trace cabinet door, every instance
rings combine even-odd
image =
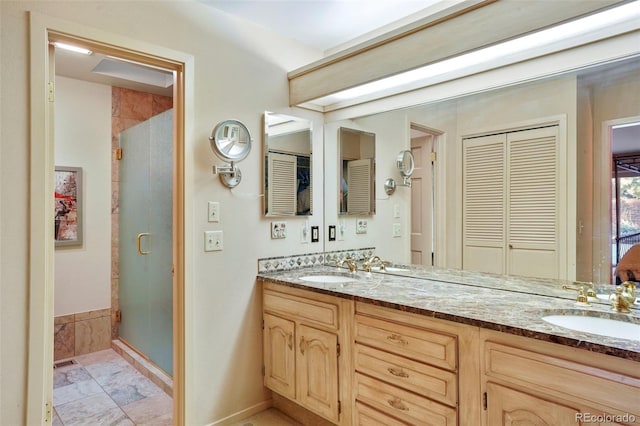
[[[500,425],[511,426],[523,424],[537,426],[578,425],[582,423],[578,414],[579,410],[541,399],[531,395],[492,383],[487,383],[487,399],[488,425],[495,426]]]
[[[265,386],[282,395],[291,399],[295,399],[295,350],[294,346],[295,338],[295,325],[293,321],[288,320],[268,314],[264,314],[264,330],[263,343],[265,370],[264,382]]]
[[[304,406],[332,421],[338,422],[338,368],[337,335],[300,324],[297,330],[298,340],[296,379],[298,384],[297,400]]]

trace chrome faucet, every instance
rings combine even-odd
[[[385,262],[378,256],[376,255],[371,257],[366,261],[365,261],[363,265],[363,269],[367,272],[370,272],[372,266],[379,266],[379,267],[381,271],[385,271]]]
[[[357,265],[355,260],[351,256],[347,256],[342,260],[336,262],[336,266],[342,267],[342,266],[346,264],[350,272],[356,272],[357,270]]]

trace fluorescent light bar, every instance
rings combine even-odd
[[[59,42],[54,42],[53,45],[57,48],[87,55],[91,55],[93,53],[91,50],[73,45],[68,44]]]
[[[505,42],[405,72],[338,92],[316,100],[338,102],[352,99],[442,75],[492,61],[512,55],[520,54],[526,50],[532,50],[587,33],[615,25],[633,18],[640,19],[640,0],[628,4],[534,33]]]

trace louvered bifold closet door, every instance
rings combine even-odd
[[[515,132],[507,134],[508,175],[508,215],[507,226],[508,272],[515,275],[532,276],[547,278],[557,278],[559,269],[557,252],[558,248],[558,167],[557,140],[558,126]]]
[[[292,155],[273,153],[268,153],[268,171],[267,175],[269,191],[269,197],[267,201],[268,211],[271,215],[295,215],[297,208],[296,192],[297,190],[297,160],[296,156]]]
[[[482,272],[505,274],[505,199],[506,184],[505,180],[506,170],[505,152],[506,136],[502,134],[468,139],[463,139],[463,269]]]
[[[347,184],[348,188],[347,205],[347,210],[348,214],[372,214],[373,181],[372,177],[373,169],[373,164],[372,159],[350,160],[347,166]]]

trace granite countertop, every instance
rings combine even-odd
[[[567,298],[553,296],[557,290],[551,288],[560,282],[518,278],[520,286],[527,285],[527,292],[502,288],[506,284],[495,276],[496,285],[482,286],[481,276],[471,284],[451,282],[426,278],[428,274],[405,276],[376,272],[367,273],[362,271],[352,274],[345,269],[329,266],[317,266],[285,271],[260,273],[257,278],[279,284],[294,287],[437,318],[542,340],[628,359],[640,362],[640,340],[631,340],[575,331],[550,324],[540,318],[546,315],[566,313],[577,315],[605,317],[640,324],[640,310],[632,310],[631,314],[614,313],[606,303],[593,303],[591,307],[575,306],[575,297]],[[299,278],[307,275],[338,275],[350,277],[352,281],[345,283],[320,283],[304,281]]]

